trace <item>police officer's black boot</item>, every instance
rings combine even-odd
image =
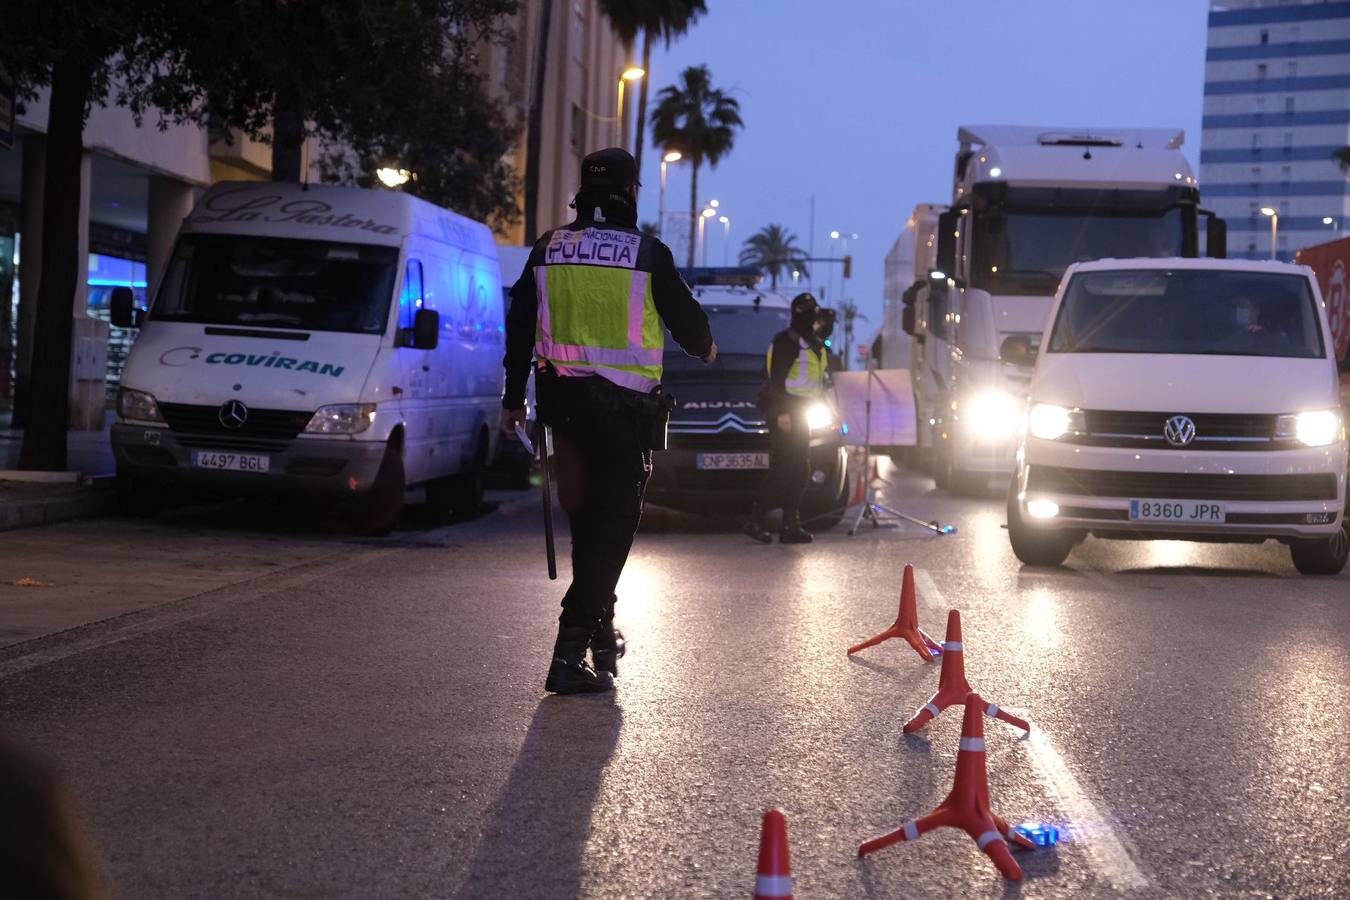
[[[598,673],[605,673],[617,677],[617,660],[626,654],[626,641],[621,631],[614,627],[612,617],[605,617],[590,634],[590,648],[594,667]]]
[[[759,543],[772,543],[772,534],[765,525],[764,521],[766,511],[761,503],[755,502],[752,507],[750,517],[742,529],[742,533]]]
[[[613,676],[607,672],[598,672],[587,663],[586,655],[593,628],[583,626],[560,625],[545,686],[547,692],[559,694],[592,693],[613,691]]]
[[[801,527],[799,511],[795,509],[784,510],[782,527],[779,538],[781,544],[796,544],[809,543],[813,542],[813,536]]]

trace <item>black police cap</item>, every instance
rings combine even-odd
[[[582,190],[603,190],[615,192],[621,192],[631,186],[640,184],[636,162],[631,154],[621,148],[614,147],[601,150],[589,154],[582,159],[580,183]]]
[[[817,311],[818,307],[818,302],[814,296],[808,292],[803,292],[794,297],[791,303],[791,310],[793,314],[802,313],[813,313]]]

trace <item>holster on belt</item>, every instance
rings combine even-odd
[[[667,431],[672,411],[677,405],[676,398],[659,385],[647,394],[641,394],[618,386],[599,376],[562,378],[549,363],[539,363],[536,372],[536,397],[539,421],[552,427],[560,427],[570,416],[570,412],[577,404],[610,416],[635,418],[638,424],[640,442],[643,450],[662,450],[667,448]]]

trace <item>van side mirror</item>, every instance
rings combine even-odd
[[[1211,258],[1222,259],[1227,258],[1227,230],[1226,221],[1220,218],[1215,213],[1207,213],[1206,244],[1206,255]]]
[[[433,350],[437,348],[439,342],[440,326],[439,315],[437,311],[426,308],[417,309],[415,314],[411,345],[414,349]]]
[[[111,324],[119,328],[125,328],[139,327],[141,321],[140,310],[135,308],[134,296],[131,288],[126,286],[117,286],[112,289],[110,297],[110,316]]]
[[[1024,335],[1014,335],[1005,338],[1000,347],[999,356],[1002,362],[1021,367],[1033,367],[1036,361],[1037,353],[1032,344],[1031,337]]]

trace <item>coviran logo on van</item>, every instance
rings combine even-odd
[[[308,372],[335,377],[340,377],[345,367],[312,360],[303,360],[282,356],[277,351],[270,354],[256,354],[213,352],[205,356],[204,361],[209,365],[261,367],[302,372]]]
[[[316,199],[303,198],[282,202],[285,198],[279,195],[259,195],[253,187],[238,190],[224,191],[208,198],[202,206],[189,217],[189,222],[207,224],[259,222],[316,225],[365,231],[383,235],[394,235],[399,232],[395,226],[376,222],[371,219],[346,213],[335,213],[330,204]]]
[[[553,233],[545,254],[545,263],[553,265],[564,264],[584,264],[634,268],[641,239],[639,235],[607,229],[588,228],[580,231],[561,229]]]

